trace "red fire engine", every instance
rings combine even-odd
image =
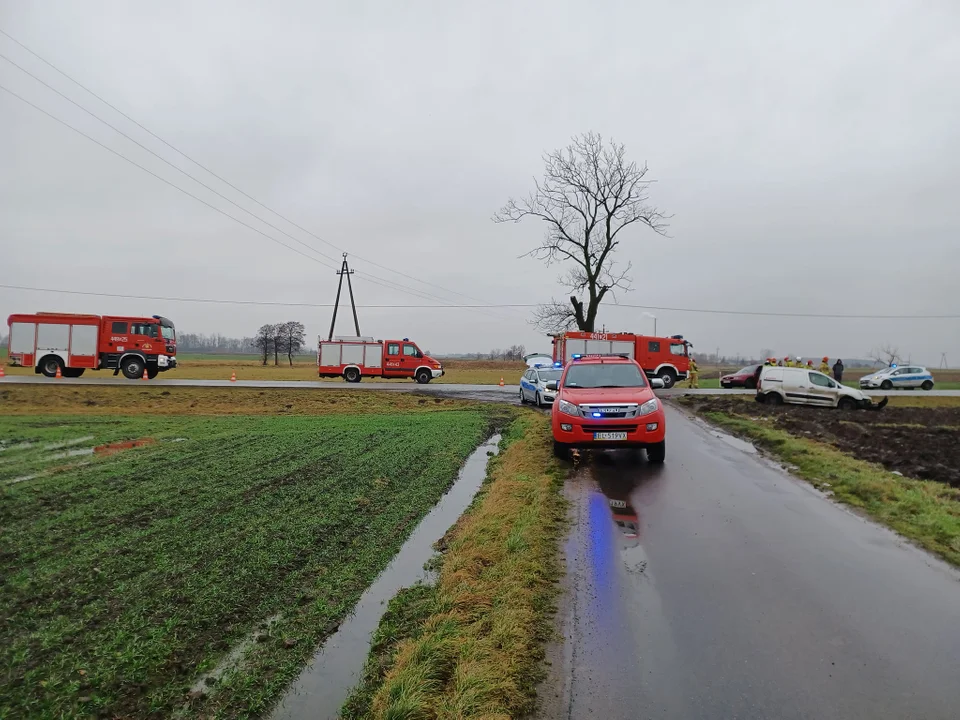
[[[35,372],[54,378],[58,372],[65,377],[80,377],[85,370],[113,369],[115,375],[121,372],[129,379],[140,379],[145,372],[151,380],[159,373],[176,367],[176,345],[174,324],[162,316],[142,317],[103,316],[66,313],[14,314],[8,317],[9,335],[9,357],[13,365],[35,368]]]
[[[661,378],[665,388],[670,388],[679,380],[686,379],[689,368],[689,349],[692,345],[679,335],[668,337],[643,336],[630,333],[617,333],[570,331],[553,336],[553,358],[555,362],[566,363],[575,356],[601,354],[623,354],[637,361],[648,376]]]
[[[423,385],[433,379],[445,374],[441,363],[423,353],[416,344],[408,339],[378,341],[371,337],[338,337],[329,340],[319,337],[318,342],[318,372],[320,377],[342,377],[348,382],[360,382],[363,377],[412,378]]]

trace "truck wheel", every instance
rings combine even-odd
[[[922,383],[921,388],[921,389],[925,391],[929,391],[933,389],[934,384],[931,380],[927,380]]]
[[[659,372],[657,376],[661,379],[664,384],[664,389],[668,389],[674,386],[677,380],[677,375],[675,371],[669,368],[665,368]]]
[[[346,382],[353,383],[359,383],[361,378],[361,374],[358,368],[350,367],[344,370],[344,378]]]
[[[416,382],[420,384],[425,384],[429,383],[432,378],[432,374],[429,370],[425,369],[418,370],[415,377]]]
[[[646,450],[648,463],[653,464],[663,464],[665,460],[665,442],[661,442],[647,446]]]
[[[126,378],[135,380],[142,378],[145,367],[144,361],[139,357],[134,356],[124,359],[120,369]]]
[[[154,379],[158,376],[159,372],[159,368],[147,366],[147,375],[150,380]]]
[[[847,397],[844,397],[839,400],[838,405],[838,409],[845,411],[855,410],[857,407],[857,402],[851,398]]]
[[[553,445],[553,453],[556,458],[563,460],[569,460],[570,452],[568,445],[554,440]]]
[[[43,358],[40,363],[40,368],[43,375],[52,378],[56,377],[58,369],[61,371],[61,375],[63,375],[63,365],[62,361],[59,357],[51,355]]]
[[[68,378],[78,378],[82,376],[85,368],[64,368],[62,371],[62,376]]]
[[[884,380],[881,384],[881,389],[884,390],[888,391],[892,389],[892,382],[889,380]]]

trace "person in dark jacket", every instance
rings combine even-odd
[[[834,378],[838,383],[842,382],[842,378],[844,369],[844,366],[841,359],[838,359],[833,366],[833,374]]]

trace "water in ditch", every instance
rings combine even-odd
[[[291,687],[271,717],[275,720],[321,720],[337,718],[339,710],[351,689],[358,681],[369,650],[370,640],[390,600],[399,590],[425,578],[426,572],[423,567],[433,554],[433,546],[466,510],[484,480],[489,455],[497,453],[500,436],[495,434],[470,455],[451,488],[422,520],[387,567],[361,597],[352,614],[324,644]]]

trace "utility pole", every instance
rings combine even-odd
[[[941,354],[940,369],[948,369],[948,367],[946,354],[945,352]]]
[[[356,333],[356,336],[360,336],[359,326],[356,306],[352,290],[351,275],[355,272],[348,268],[347,253],[343,253],[343,262],[340,270],[335,273],[339,276],[338,286],[328,340],[332,340],[334,331],[344,276],[346,276]]]

